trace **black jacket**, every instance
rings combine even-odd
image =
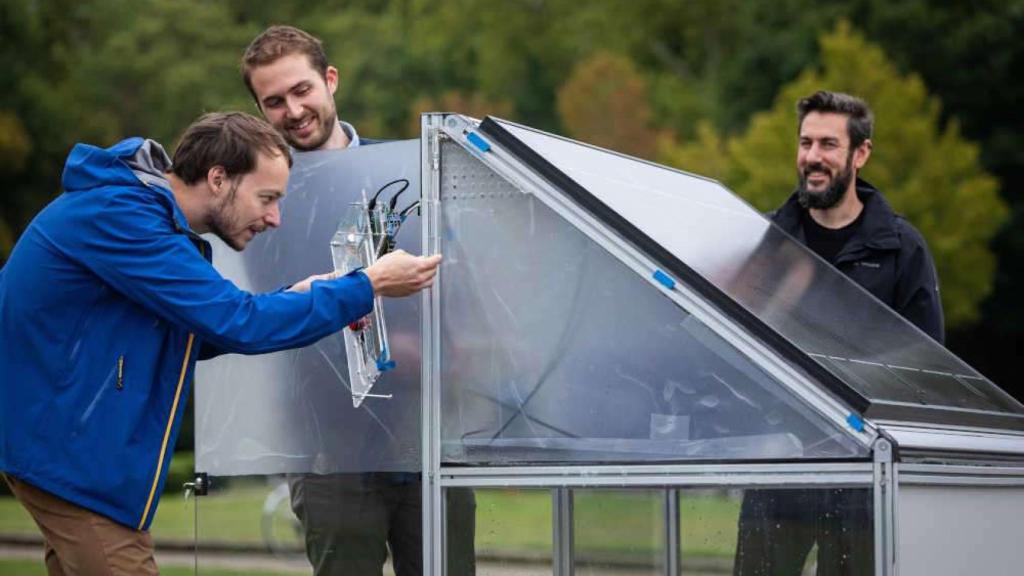
[[[944,326],[937,275],[933,261],[923,237],[911,224],[893,211],[880,192],[867,182],[858,178],[855,191],[864,205],[863,219],[856,233],[830,263],[940,343],[944,343]],[[803,208],[799,205],[795,192],[779,209],[769,215],[776,224],[800,242],[806,244],[802,223]]]

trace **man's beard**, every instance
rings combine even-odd
[[[338,122],[336,109],[332,108],[328,114],[322,114],[318,111],[317,115],[320,125],[320,137],[309,143],[301,143],[287,138],[287,131],[285,135],[288,142],[294,149],[305,152],[312,151],[320,149],[329,138],[335,125]]]
[[[830,209],[837,205],[843,198],[845,193],[849,186],[853,176],[852,171],[852,154],[849,154],[845,167],[833,177],[830,185],[823,192],[812,192],[807,187],[807,174],[815,171],[828,173],[826,167],[820,163],[809,164],[803,171],[798,173],[797,201],[805,209]]]
[[[230,234],[230,230],[237,226],[237,216],[234,203],[240,181],[233,181],[230,189],[214,212],[210,214],[207,226],[208,230],[220,239],[226,244],[236,251],[240,251],[244,248],[244,244],[240,245]]]

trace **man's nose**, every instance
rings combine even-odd
[[[297,118],[301,117],[302,113],[302,107],[297,99],[289,97],[286,101],[287,112],[290,118]]]
[[[270,208],[264,217],[264,222],[270,227],[279,227],[281,222],[280,206],[275,203]]]

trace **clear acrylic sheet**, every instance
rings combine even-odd
[[[198,364],[196,379],[196,470],[215,475],[414,471],[420,470],[420,298],[389,299],[384,312],[389,336],[390,355],[397,365],[374,384],[374,394],[391,395],[391,399],[368,397],[354,408],[343,334],[337,333],[305,348],[257,356],[228,355]],[[410,184],[398,207],[418,199],[420,172],[419,140],[366,145],[352,150],[297,153],[282,211],[282,227],[257,236],[241,254],[214,239],[214,266],[241,287],[258,293],[278,290],[308,276],[333,270],[330,242],[351,205],[396,179],[407,179]],[[416,211],[410,213],[397,238],[398,247],[412,253],[420,253],[420,222]]]

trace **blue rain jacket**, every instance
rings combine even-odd
[[[162,174],[171,162],[156,142],[132,138],[106,149],[79,144],[70,153],[63,176],[64,193],[41,211],[25,230],[0,273],[0,469],[39,488],[140,531],[149,527],[165,480],[201,344],[222,352],[261,353],[308,345],[370,312],[373,304],[372,286],[361,271],[335,280],[314,282],[309,293],[280,292],[257,295],[240,290],[209,264],[210,245],[191,231]]]

